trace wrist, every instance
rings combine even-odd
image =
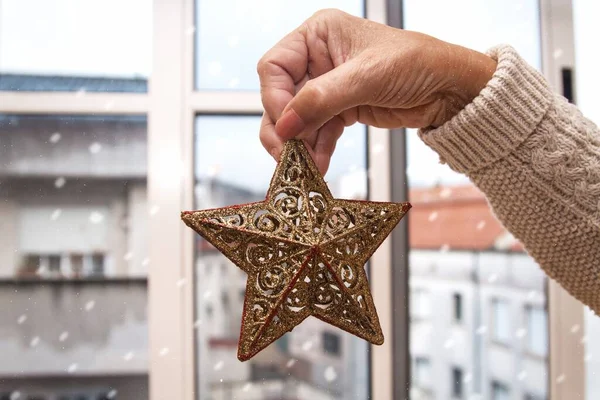
[[[450,67],[448,73],[448,85],[445,93],[446,103],[446,117],[444,122],[448,121],[457,114],[475,99],[485,87],[492,78],[497,66],[496,61],[485,54],[456,45],[449,45],[449,51],[451,55]]]

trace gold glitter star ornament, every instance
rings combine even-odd
[[[265,201],[208,210],[182,212],[181,219],[214,246],[248,275],[237,358],[246,361],[307,318],[313,316],[377,345],[383,344],[384,339],[364,268],[366,262],[411,207],[409,203],[391,203],[334,199],[303,143],[296,140],[289,140],[286,144],[274,174]]]

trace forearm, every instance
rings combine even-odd
[[[451,120],[436,130],[422,130],[420,134],[424,141],[440,154],[440,158],[456,171],[466,174],[486,195],[497,217],[514,236],[519,239],[548,275],[557,281],[573,295],[596,311],[600,313],[600,131],[575,108],[551,92],[543,78],[527,65],[509,47],[490,53],[499,60],[494,77],[475,100]]]

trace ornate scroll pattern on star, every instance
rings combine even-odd
[[[407,203],[383,203],[334,199],[328,189],[302,142],[292,140],[287,143],[273,178],[265,201],[245,205],[182,213],[183,221],[201,235],[233,262],[248,274],[238,354],[239,360],[247,360],[300,323],[311,315],[376,344],[383,343],[383,337],[364,268],[364,264],[411,206]]]

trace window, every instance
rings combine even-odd
[[[484,361],[491,358],[490,352],[497,350],[495,343],[512,343],[516,330],[527,327],[511,325],[511,312],[505,302],[492,307],[492,297],[509,299],[515,310],[523,309],[531,292],[544,298],[546,278],[534,261],[517,245],[506,250],[498,239],[503,230],[491,211],[483,194],[464,176],[453,172],[448,166],[439,163],[439,156],[421,141],[413,129],[406,133],[408,192],[409,200],[413,206],[409,214],[409,274],[411,319],[410,332],[410,351],[417,354],[439,342],[452,353],[479,354]],[[428,34],[446,41],[484,52],[494,46],[505,42],[512,45],[526,61],[536,68],[541,68],[540,2],[536,0],[505,1],[501,0],[464,0],[459,3],[437,0],[402,0],[403,28]],[[474,389],[488,385],[487,377],[492,373],[490,364],[474,357],[465,359],[461,367],[465,371],[481,371],[472,375]],[[544,393],[548,384],[549,366],[544,362],[535,372],[531,371],[528,380],[534,390]],[[456,324],[461,324],[473,331],[472,340],[454,340],[438,332],[450,332]],[[447,393],[448,382],[442,378],[432,382],[432,390],[436,393]],[[447,363],[447,352],[431,353],[431,363]],[[422,303],[430,303],[431,313],[418,312]],[[517,354],[515,362],[522,365],[527,354]],[[499,285],[499,277],[508,272],[508,281]],[[430,300],[424,302],[422,290],[430,292]],[[428,315],[424,323],[422,314]],[[591,101],[591,109],[597,105]],[[594,54],[592,50],[583,54]]]
[[[546,397],[541,395],[537,395],[528,393],[528,394],[525,395],[524,400],[546,400]]]
[[[451,384],[452,390],[452,399],[463,399],[463,370],[457,367],[453,367],[451,377],[452,375],[452,380]]]
[[[425,319],[429,317],[431,313],[431,299],[429,291],[421,289],[417,289],[412,292],[411,303],[410,302],[411,318],[414,319]]]
[[[414,363],[414,369],[412,372],[412,384],[417,387],[421,389],[427,389],[431,386],[432,382],[431,366],[429,358],[421,357],[416,357]]]
[[[548,351],[547,322],[547,314],[544,308],[531,306],[526,308],[527,322],[527,348],[530,353],[541,356],[546,356]]]
[[[276,164],[263,149],[257,136],[261,117],[250,115],[198,115],[195,122],[195,177],[196,209],[212,208],[263,200]],[[340,364],[335,373],[335,382],[346,382],[343,391],[361,398],[368,397],[365,378],[357,379],[352,378],[359,376],[365,377],[367,373],[365,364],[352,361],[367,358],[367,346],[363,341],[344,332],[331,331],[329,325],[315,318],[308,318],[296,329],[286,334],[285,343],[275,343],[267,349],[278,349],[285,359],[306,360],[307,365],[302,370],[292,369],[301,375],[290,377],[294,382],[298,381],[299,388],[313,392],[325,399],[336,399],[335,395],[322,390],[323,385],[330,385],[333,374],[307,374],[320,368],[325,356],[334,356]],[[196,330],[198,373],[201,397],[218,397],[226,391],[240,398],[247,397],[242,388],[258,375],[248,374],[238,367],[237,352],[237,342],[229,339],[239,337],[242,305],[231,306],[226,313],[215,305],[212,309],[211,324],[202,324],[203,328]],[[364,199],[367,191],[366,168],[366,138],[364,126],[357,125],[347,129],[337,146],[338,150],[334,156],[326,179],[335,197]],[[214,295],[218,300],[221,292],[245,293],[247,275],[234,265],[230,265],[221,253],[207,252],[201,250],[196,253],[196,272],[195,290],[198,294],[196,308],[200,311]],[[227,279],[208,277],[204,266],[211,262],[227,266]],[[266,358],[261,370],[278,370],[279,361],[275,358]],[[283,383],[282,379],[270,375],[274,380],[273,385]],[[282,398],[282,393],[274,393],[270,398]],[[224,367],[215,371],[214,366],[221,362]],[[256,398],[268,397],[267,394],[256,394]],[[229,375],[223,376],[226,369]]]
[[[453,312],[454,322],[457,323],[462,323],[463,315],[462,295],[459,293],[455,293],[453,296]]]
[[[492,400],[510,400],[510,390],[508,386],[503,383],[495,381],[493,381],[492,384]]]
[[[492,315],[493,337],[494,340],[501,343],[509,343],[511,339],[510,309],[508,301],[499,299],[492,299]]]
[[[125,2],[117,0],[98,1],[40,0],[3,1],[0,16],[0,90],[31,92],[72,91],[83,95],[87,92],[145,92],[151,65],[152,33],[152,0],[129,0]],[[135,29],[131,29],[131,21],[135,21]]]
[[[0,292],[6,295],[11,307],[0,310],[0,320],[7,321],[1,340],[0,375],[7,377],[3,383],[9,387],[36,387],[36,393],[22,392],[21,398],[35,397],[42,393],[51,399],[76,384],[84,393],[93,392],[95,385],[123,388],[122,377],[127,376],[143,393],[147,392],[148,354],[148,334],[146,274],[148,269],[146,222],[150,215],[146,198],[146,120],[145,116],[88,114],[0,114],[0,174],[2,182],[0,197]],[[43,2],[10,2],[2,2],[1,19],[28,4],[32,19],[40,18],[47,5]],[[0,42],[6,43],[16,39],[12,36],[0,35]],[[13,29],[2,23],[0,30]],[[30,26],[30,34],[41,34]],[[0,53],[10,51],[0,45]],[[89,381],[81,375],[97,377]]]
[[[276,0],[263,0],[259,3],[243,0],[228,1],[226,8],[220,0],[196,0],[196,88],[203,90],[259,90],[259,84],[256,68],[257,63],[265,52],[286,34],[297,27],[317,10],[325,8],[338,8],[352,14],[363,16],[363,0],[308,0],[300,2],[283,2]]]
[[[341,352],[340,336],[334,333],[325,331],[322,335],[323,349],[325,353],[330,354],[336,356],[340,356]]]

